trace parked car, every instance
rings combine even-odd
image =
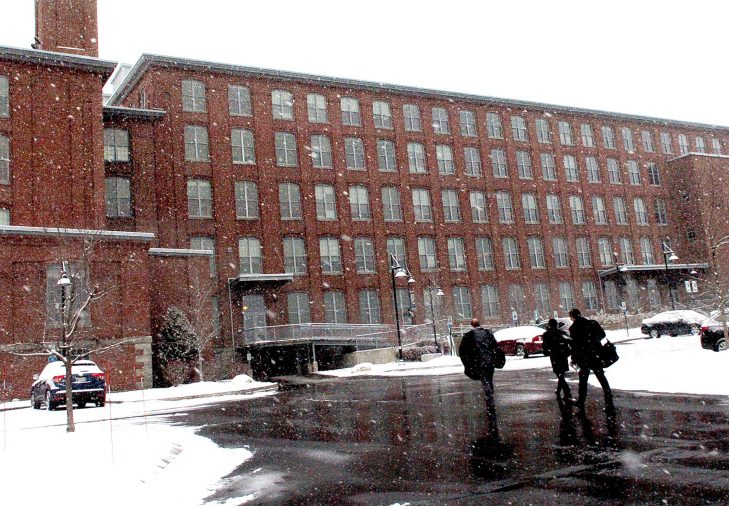
[[[565,331],[569,336],[569,329],[572,324],[572,320],[569,318],[556,318],[559,329]],[[548,320],[546,320],[535,325],[545,331],[546,331]]]
[[[506,355],[515,355],[524,358],[536,354],[543,354],[542,343],[542,335],[545,330],[537,326],[517,326],[496,331],[494,335],[499,346]]]
[[[65,366],[62,361],[55,361],[47,364],[41,373],[31,386],[31,403],[34,409],[40,409],[43,404],[47,410],[51,411],[66,403]],[[73,402],[80,408],[84,408],[87,403],[94,403],[100,407],[104,406],[106,392],[105,375],[94,362],[87,360],[80,360],[73,365],[72,370]]]
[[[726,339],[724,335],[723,327],[719,311],[714,311],[702,323],[700,330],[700,340],[702,348],[717,351],[722,351],[726,349]]]
[[[706,315],[692,310],[673,310],[659,313],[642,321],[641,332],[647,335],[651,338],[658,338],[662,335],[669,335],[673,336],[689,334],[698,335],[702,322],[706,319]]]

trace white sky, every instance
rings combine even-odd
[[[729,2],[702,0],[519,1],[457,0],[439,1],[369,0],[365,1],[289,0],[268,1],[222,0],[99,0],[100,58],[133,63],[143,52],[245,65],[533,101],[729,126],[729,102],[726,97]],[[29,47],[34,35],[33,0],[0,0],[3,5],[0,35],[0,45]]]

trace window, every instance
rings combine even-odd
[[[526,314],[525,300],[524,287],[520,284],[512,284],[508,286],[507,299],[511,310],[517,312],[517,317],[522,314],[522,316]]]
[[[308,119],[310,123],[328,123],[327,103],[326,96],[319,94],[307,94],[307,103]]]
[[[190,249],[196,250],[207,251],[213,252],[210,256],[210,276],[215,278],[216,274],[215,249],[215,239],[211,237],[201,236],[195,236],[190,238]]]
[[[563,223],[561,211],[561,206],[559,196],[555,194],[547,194],[546,199],[548,218],[549,223],[554,224],[561,224]]]
[[[514,223],[513,207],[510,193],[501,191],[495,194],[498,213],[500,223]]]
[[[638,225],[648,225],[648,216],[644,200],[641,198],[634,198],[634,204],[635,220]]]
[[[655,220],[658,225],[667,225],[667,210],[665,201],[661,199],[655,199]]]
[[[446,109],[441,107],[432,107],[432,124],[434,133],[439,134],[450,134],[448,115]]]
[[[544,180],[549,180],[556,181],[557,177],[554,158],[552,154],[548,153],[541,153],[540,157],[542,169],[542,176]]]
[[[722,153],[721,141],[717,138],[712,138],[712,145],[713,153],[717,155],[721,155]]]
[[[593,218],[596,225],[608,225],[608,219],[604,201],[602,196],[593,195],[592,198]]]
[[[353,221],[371,220],[371,214],[368,189],[364,186],[357,185],[357,186],[349,186],[349,194],[351,217]]]
[[[585,224],[586,221],[585,218],[584,206],[582,198],[579,196],[571,195],[569,199],[572,221],[574,225]]]
[[[275,139],[276,161],[278,167],[296,167],[298,163],[297,160],[297,153],[296,140],[293,133],[285,132],[275,132]]]
[[[365,170],[365,155],[363,142],[361,138],[344,138],[345,150],[346,166],[348,169],[359,170]]]
[[[551,135],[550,128],[548,120],[542,118],[538,118],[535,122],[536,129],[537,133],[537,139],[539,143],[547,144],[551,142]]]
[[[652,135],[650,131],[643,130],[641,133],[641,137],[643,146],[643,150],[646,152],[654,152],[655,148]]]
[[[298,184],[285,182],[279,184],[279,195],[280,215],[282,220],[302,219],[302,213],[300,189]]]
[[[585,309],[590,310],[598,310],[599,306],[596,288],[594,282],[590,281],[584,281],[582,284],[582,292],[585,305]]]
[[[239,239],[239,256],[240,274],[257,274],[262,273],[262,259],[261,244],[259,239],[254,237],[245,237]]]
[[[5,226],[10,225],[10,210],[6,208],[0,208],[0,226]]]
[[[576,239],[576,248],[578,264],[578,268],[588,268],[592,266],[591,253],[589,239],[586,237],[580,237]]]
[[[324,304],[325,322],[329,323],[340,324],[347,322],[346,305],[344,294],[340,291],[328,291],[324,293],[323,300]]]
[[[258,219],[259,215],[258,192],[256,183],[251,181],[239,181],[235,183],[235,193],[236,215],[236,219],[245,219],[249,220],[254,219]]]
[[[310,141],[312,165],[316,168],[332,168],[333,166],[331,142],[329,137],[325,135],[312,135]]]
[[[9,140],[7,136],[0,135],[0,184],[10,184],[10,149]]]
[[[508,172],[506,159],[506,155],[504,151],[500,149],[491,149],[491,159],[494,177],[499,178],[504,178],[508,177]]]
[[[322,237],[319,242],[320,244],[320,265],[322,274],[342,274],[342,266],[339,240],[333,237]]]
[[[284,269],[286,273],[297,275],[305,275],[307,271],[308,262],[306,250],[306,246],[304,238],[298,237],[285,237],[283,240],[284,264]]]
[[[560,307],[564,310],[569,310],[575,306],[574,299],[573,289],[571,284],[567,282],[560,282],[559,285]]]
[[[444,175],[451,175],[455,173],[455,168],[451,146],[445,145],[436,145],[436,156],[439,174]]]
[[[506,270],[516,270],[520,269],[520,263],[517,240],[511,237],[502,238],[502,244],[504,256],[504,262]]]
[[[130,158],[129,141],[128,131],[126,129],[108,128],[104,128],[104,160],[107,162],[128,162]]]
[[[461,135],[465,137],[477,137],[477,132],[476,119],[473,111],[463,110],[459,112],[460,127]]]
[[[486,204],[486,197],[484,192],[478,191],[470,191],[470,200],[472,221],[475,223],[488,223],[488,212]]]
[[[649,183],[651,185],[657,186],[661,184],[661,181],[658,164],[654,162],[648,162],[647,167]]]
[[[619,309],[620,305],[618,297],[617,284],[613,281],[605,281],[604,285],[605,291],[606,306],[610,309],[614,310]]]
[[[580,130],[582,139],[583,146],[588,147],[595,147],[594,138],[592,128],[590,124],[581,124]]]
[[[536,196],[531,193],[523,193],[522,196],[522,203],[524,218],[525,223],[530,224],[535,224],[539,222],[538,214],[538,210]]]
[[[122,177],[107,177],[105,180],[105,191],[106,213],[106,217],[132,217],[130,179]]]
[[[423,145],[419,143],[411,142],[407,144],[407,148],[409,169],[410,173],[417,173],[422,174],[426,173],[425,154]]]
[[[613,256],[613,252],[611,243],[610,238],[606,237],[598,237],[598,247],[600,262],[602,266],[606,266],[613,265],[614,261]]]
[[[628,151],[635,151],[635,148],[633,138],[632,130],[628,127],[622,127],[621,132],[623,141],[624,149]]]
[[[186,125],[184,130],[185,148],[185,157],[186,161],[199,162],[210,162],[208,139],[208,132],[206,127],[202,126]]]
[[[703,137],[697,136],[695,138],[695,142],[696,152],[699,153],[706,153],[705,144]]]
[[[287,294],[288,318],[288,324],[298,324],[309,323],[311,322],[310,311],[310,302],[308,294],[303,292],[295,292]]]
[[[585,160],[587,175],[588,182],[593,183],[600,182],[600,172],[597,157],[587,156]]]
[[[622,197],[614,197],[613,201],[613,205],[615,213],[616,220],[616,224],[621,225],[628,225],[628,219],[625,201]]]
[[[377,140],[378,166],[380,172],[395,172],[397,168],[395,153],[395,143],[389,140]]]
[[[568,154],[569,155],[564,155],[563,160],[565,171],[565,177],[568,182],[578,182],[578,170],[576,157]]]
[[[669,133],[665,132],[661,132],[660,137],[662,150],[664,154],[671,154],[673,153],[671,137]]]
[[[478,267],[479,271],[490,270],[494,270],[493,247],[490,237],[475,237],[475,245]]]
[[[372,290],[361,290],[359,293],[359,301],[360,323],[365,324],[377,324],[381,323],[381,314],[378,291]]]
[[[517,141],[528,141],[528,137],[527,133],[526,122],[524,118],[519,116],[511,116],[511,123],[513,139]]]
[[[480,153],[478,148],[474,147],[464,147],[465,170],[466,176],[480,177],[482,174],[482,167]]]
[[[472,312],[471,299],[468,287],[464,286],[453,286],[453,292],[454,308],[457,318],[464,320],[470,319],[473,317]]]
[[[272,111],[273,119],[293,120],[293,95],[291,92],[284,90],[272,90],[271,96],[272,98]]]
[[[536,283],[534,286],[534,291],[535,311],[542,317],[546,317],[550,315],[551,310],[549,288],[546,283]]]
[[[603,139],[603,144],[605,148],[610,149],[615,149],[615,138],[613,129],[609,126],[602,126],[601,131]]]
[[[482,285],[481,290],[481,296],[483,315],[486,318],[496,318],[500,316],[500,309],[498,291],[496,285]]]
[[[212,191],[210,181],[206,180],[195,179],[187,181],[188,211],[189,218],[212,218]]]
[[[651,238],[646,236],[640,237],[640,246],[642,261],[643,264],[648,265],[655,263],[653,244]]]
[[[66,307],[70,314],[77,314],[80,310],[79,326],[85,327],[90,325],[90,317],[88,306],[82,310],[83,306],[89,295],[85,287],[89,286],[87,269],[76,263],[68,263],[67,268],[67,273],[73,283],[66,290]],[[61,292],[57,284],[62,274],[62,268],[58,261],[46,266],[46,319],[49,326],[58,327],[62,326],[61,315]]]
[[[487,129],[489,138],[499,139],[503,139],[503,131],[501,118],[499,114],[494,112],[488,112],[487,115]]]
[[[418,251],[421,271],[433,271],[437,269],[437,260],[435,250],[435,242],[433,238],[429,237],[418,237]]]
[[[688,139],[686,135],[684,134],[679,134],[678,138],[679,146],[679,153],[680,155],[684,155],[689,153],[689,148]]]
[[[315,187],[315,197],[317,216],[317,220],[322,221],[331,221],[337,219],[336,199],[335,190],[333,186],[326,184],[317,184]]]
[[[567,122],[563,121],[558,122],[560,139],[560,143],[563,145],[570,146],[574,145],[572,129],[571,125]]]
[[[232,157],[233,163],[242,164],[255,164],[255,153],[253,132],[246,129],[232,129],[231,134]]]
[[[692,228],[687,226],[686,231],[686,235],[687,241],[690,245],[696,241],[696,231]]]
[[[390,257],[390,256],[394,256],[397,260],[400,265],[403,266],[407,264],[405,254],[405,243],[404,238],[400,237],[388,237],[386,243],[388,255],[388,262]]]
[[[569,268],[569,261],[567,240],[562,237],[553,237],[553,254],[556,268]]]
[[[372,106],[373,108],[373,117],[375,128],[388,129],[392,128],[392,119],[390,105],[388,102],[382,101],[374,101]]]
[[[657,284],[655,279],[649,279],[646,283],[646,289],[648,293],[648,298],[650,306],[651,311],[660,311],[661,305],[661,299],[660,294],[658,290]]]
[[[449,261],[450,271],[466,271],[466,262],[464,241],[463,238],[454,238],[452,237],[447,239]]]
[[[412,312],[411,314],[412,301],[410,296],[410,292],[406,289],[398,288],[395,293],[397,300],[397,306],[399,310],[399,315],[402,322],[406,325],[410,325],[413,323]]]
[[[621,258],[622,262],[626,264],[635,264],[632,242],[629,237],[620,237],[619,244],[620,242]]]
[[[628,160],[627,164],[629,183],[632,185],[640,185],[642,184],[639,166],[635,160]]]
[[[9,82],[7,76],[0,76],[0,117],[9,117],[10,113],[9,92]]]
[[[432,222],[432,210],[429,192],[427,189],[412,189],[412,196],[415,221],[418,222]]]
[[[183,111],[188,112],[206,112],[206,93],[205,84],[199,81],[189,80],[182,80],[182,103]]]
[[[522,179],[533,179],[533,174],[532,167],[531,158],[529,153],[525,151],[516,151],[516,158],[519,177]]]
[[[382,203],[383,209],[383,217],[385,222],[397,222],[402,221],[402,212],[400,194],[398,187],[383,187],[381,190]]]
[[[252,116],[252,106],[249,88],[239,85],[228,85],[228,94],[229,114],[232,116]]]
[[[443,206],[444,218],[444,222],[458,222],[462,221],[462,217],[459,203],[457,193],[455,190],[446,189],[441,192]]]
[[[420,111],[418,105],[408,104],[403,105],[403,110],[404,126],[406,131],[414,131],[418,132],[422,131],[422,127]]]
[[[342,97],[340,101],[342,124],[352,126],[360,126],[361,122],[359,100],[351,97]]]
[[[609,180],[610,183],[615,184],[620,184],[622,183],[620,170],[619,165],[617,160],[612,158],[607,158],[607,165]]]
[[[364,274],[375,273],[376,271],[374,245],[372,239],[368,237],[358,237],[354,239],[355,263],[357,273]]]
[[[528,237],[527,242],[531,268],[536,269],[541,269],[546,267],[545,262],[545,257],[543,243],[541,238],[537,237]]]

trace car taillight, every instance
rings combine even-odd
[[[535,343],[541,341],[542,337],[541,335],[536,335],[531,341]]]
[[[700,331],[701,333],[705,333],[708,329],[708,325],[703,325],[705,326],[701,326]]]
[[[105,379],[104,373],[92,373],[91,376],[96,379],[104,380],[104,377]]]
[[[55,376],[52,378],[53,382],[58,384],[64,382],[65,380],[65,375],[57,375],[59,376]]]

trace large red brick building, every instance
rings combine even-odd
[[[397,291],[404,320],[421,324],[435,313],[462,321],[476,315],[489,322],[526,321],[575,307],[616,311],[624,300],[630,312],[668,306],[670,285],[676,302],[687,301],[680,280],[701,275],[708,259],[705,241],[673,180],[693,170],[725,171],[729,128],[629,115],[151,55],[143,55],[103,106],[100,91],[115,65],[97,58],[95,0],[38,1],[37,50],[0,48],[0,253],[0,273],[14,292],[23,286],[15,270],[28,259],[24,247],[49,252],[51,239],[40,240],[28,227],[60,227],[102,231],[113,236],[113,263],[135,258],[133,278],[142,285],[137,334],[152,336],[166,307],[187,297],[200,250],[213,252],[208,273],[217,285],[208,302],[220,336],[215,347],[228,350],[241,343],[242,328],[313,322],[348,323],[394,323],[394,309],[390,273],[390,255],[407,266],[416,284]],[[39,267],[54,255],[40,254],[27,286],[47,286]],[[25,327],[28,317],[13,312],[9,320]],[[680,258],[667,266],[666,246]],[[698,179],[687,175],[682,181],[691,189]],[[7,325],[1,341],[14,342]],[[175,284],[182,267],[186,285]]]

